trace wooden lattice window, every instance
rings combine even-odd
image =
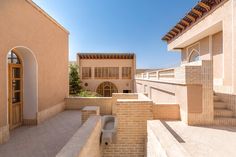
[[[90,79],[91,77],[91,67],[82,67],[82,79]]]
[[[119,67],[95,67],[95,78],[102,79],[118,79],[119,77]]]
[[[132,71],[131,69],[133,68],[130,67],[122,67],[122,78],[125,79],[131,79],[131,75]]]

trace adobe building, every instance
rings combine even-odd
[[[179,51],[181,54],[181,66],[173,68],[149,72],[137,75],[137,92],[141,92],[144,93],[154,100],[154,102],[164,104],[178,104],[181,117],[182,120],[189,124],[199,124],[236,125],[236,68],[236,37],[236,22],[235,18],[236,12],[236,0],[217,0],[213,1],[209,0],[201,0],[161,39],[168,43],[168,50],[173,51]]]
[[[90,91],[96,92],[100,95],[106,97],[111,97],[113,93],[130,93],[134,92],[134,78],[136,67],[136,59],[135,54],[131,53],[77,53],[77,63],[79,67],[80,78],[81,78],[83,88]]]
[[[33,125],[41,122],[64,109],[64,98],[68,96],[68,38],[69,32],[59,24],[33,2],[30,0],[1,0],[0,11],[0,19],[1,23],[0,28],[0,74],[0,129],[0,144],[9,138],[9,131],[21,125]]]

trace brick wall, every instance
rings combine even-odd
[[[126,100],[119,101],[118,99],[116,108],[117,110],[116,115],[118,119],[117,139],[116,143],[107,146],[103,146],[103,156],[106,157],[143,157],[145,154],[145,147],[146,143],[145,143],[147,135],[147,120],[149,120],[153,119],[152,110],[152,101],[130,101],[132,100],[124,101]]]
[[[100,141],[101,127],[101,117],[99,116],[91,116],[79,129],[74,135],[68,142],[61,150],[56,156],[57,157],[101,157]]]
[[[100,108],[96,106],[87,106],[83,108],[81,112],[82,112],[82,122],[83,124],[86,120],[87,122],[87,119],[91,116],[96,115],[100,115]]]
[[[136,78],[135,82],[138,87],[136,92],[143,93],[145,87],[148,97],[158,104],[179,104],[180,110],[180,116],[182,121],[188,124],[193,125],[212,124],[214,115],[213,110],[213,72],[212,61],[205,60],[201,61],[184,65],[180,67],[174,68],[174,72],[171,73],[171,77],[163,75],[161,79],[157,77],[155,78]],[[162,118],[168,115],[164,113],[166,111],[170,113],[175,110],[171,107],[167,108],[166,106],[166,110],[162,108],[164,112],[162,112],[158,113],[160,117],[154,117],[157,118]],[[154,108],[154,112],[158,112],[158,109]]]
[[[89,98],[85,97],[70,97],[65,99],[66,103],[66,109],[81,109],[86,106],[99,106],[100,108],[100,114],[103,115],[111,115],[112,113],[112,98],[108,97],[93,97]]]

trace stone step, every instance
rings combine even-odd
[[[214,96],[214,100],[215,102],[220,101],[221,101],[220,97],[215,95]]]
[[[233,111],[226,109],[215,109],[214,112],[214,116],[221,117],[233,117]]]
[[[236,118],[235,117],[231,118],[223,117],[215,117],[214,120],[214,125],[219,125],[232,126],[236,126]]]
[[[218,102],[214,102],[214,108],[217,109],[227,109],[227,103],[223,102],[219,102],[221,101]]]

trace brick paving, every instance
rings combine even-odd
[[[23,126],[14,130],[10,132],[10,139],[7,143],[0,145],[0,157],[54,157],[67,142],[78,129],[81,124],[81,111],[65,111],[58,114],[50,119],[39,125],[35,126],[27,127],[28,126]]]

